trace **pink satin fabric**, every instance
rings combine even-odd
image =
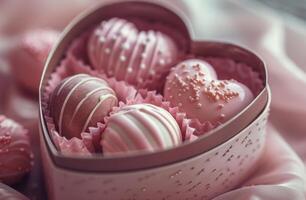
[[[271,10],[251,2],[242,1],[200,0],[169,0],[186,13],[190,17],[195,28],[196,39],[222,40],[236,43],[251,49],[259,54],[268,66],[269,76],[269,82],[272,92],[272,100],[271,111],[267,133],[266,149],[261,160],[259,169],[241,185],[233,190],[217,197],[213,200],[286,200],[290,199],[299,200],[305,199],[306,191],[305,187],[306,177],[305,171],[306,153],[306,62],[305,54],[306,50],[306,27],[304,23],[290,17],[279,16]],[[57,19],[68,19],[90,4],[88,0],[78,0],[77,2],[67,1],[60,6],[60,10],[54,15],[54,5],[63,1],[42,1],[30,0],[22,4],[32,4],[32,17],[26,14],[22,6],[16,3],[9,13],[0,11],[0,36],[9,32],[15,34],[27,28],[40,27],[45,25],[62,28],[66,22]],[[9,4],[16,1],[1,1],[0,10]],[[21,26],[15,24],[19,19],[24,19],[25,23]],[[45,16],[43,20],[37,16]],[[15,111],[19,109],[7,109]]]

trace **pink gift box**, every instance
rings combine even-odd
[[[183,13],[166,3],[157,4],[140,1],[125,1],[113,3],[103,3],[82,14],[69,25],[65,30],[60,41],[50,54],[46,64],[40,88],[40,134],[42,157],[46,183],[49,199],[72,199],[76,200],[89,199],[189,199],[208,199],[230,190],[237,186],[251,173],[258,167],[258,161],[264,149],[265,139],[265,130],[271,97],[267,82],[267,74],[265,66],[261,59],[250,51],[236,45],[219,42],[193,40],[194,35],[190,21]],[[87,156],[69,156],[61,154],[56,148],[49,134],[43,114],[41,101],[43,92],[49,78],[70,44],[73,40],[87,29],[103,20],[114,16],[119,17],[131,16],[149,20],[157,20],[176,28],[185,38],[187,42],[186,47],[188,52],[198,56],[211,57],[230,58],[237,62],[245,63],[258,73],[265,84],[251,104],[230,120],[194,141],[185,143],[177,147],[163,151],[123,157],[105,157],[101,155]]]

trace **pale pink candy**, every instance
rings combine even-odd
[[[20,86],[35,94],[39,93],[38,92],[39,84],[45,61],[52,47],[58,39],[59,33],[53,30],[41,29],[26,32],[19,37],[16,42],[13,46],[9,53],[10,64],[13,72],[14,77]]]
[[[168,36],[158,31],[148,30],[150,31],[139,31],[134,24],[123,19],[112,18],[107,21],[103,21],[93,32],[88,43],[88,55],[94,69],[104,72],[109,76],[113,76],[118,80],[124,80],[127,82],[140,88],[146,87],[150,89],[156,89],[160,84],[161,80],[170,69],[173,62],[178,58],[178,50],[173,40]]]
[[[158,150],[167,149],[178,145],[182,143],[182,138],[180,129],[177,123],[170,113],[162,108],[149,104],[135,104],[133,105],[129,105],[122,108],[110,116],[106,123],[106,128],[102,135],[102,139],[101,143],[103,148],[104,155],[131,154],[140,151],[145,151],[150,152]]]
[[[23,127],[12,120],[0,115],[0,182],[3,182],[7,184],[13,184],[17,182],[27,173],[31,170],[33,163],[32,164],[33,156],[30,144],[30,139],[27,132]]]
[[[214,71],[213,67],[204,61],[200,60],[187,60],[178,64],[172,71],[167,78],[164,90],[165,99],[169,101],[174,106],[178,106],[181,111],[186,113],[188,118],[197,119],[202,123],[209,121],[208,122],[215,124],[222,123],[228,120],[238,113],[251,102],[254,97],[251,91],[244,85],[234,80],[217,80],[216,72]]]

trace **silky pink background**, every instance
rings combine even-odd
[[[269,76],[269,82],[272,92],[272,100],[271,111],[267,133],[267,145],[258,171],[238,188],[215,198],[215,200],[286,200],[290,199],[299,200],[305,199],[305,187],[306,177],[305,172],[306,150],[306,67],[306,24],[286,15],[281,16],[271,10],[254,3],[243,1],[237,2],[233,0],[229,1],[213,0],[170,0],[176,5],[187,13],[195,27],[196,39],[220,40],[233,42],[252,49],[262,57],[268,66]],[[25,97],[14,85],[13,81],[9,78],[9,71],[5,61],[5,53],[15,36],[27,29],[46,26],[61,29],[68,23],[73,16],[96,1],[84,0],[68,0],[64,1],[58,0],[29,0],[25,1],[11,0],[2,0],[0,4],[0,94],[5,94],[5,98],[0,98],[0,111],[15,118],[31,129],[34,149],[38,149],[37,130],[37,106],[35,98]],[[40,173],[31,172],[35,174],[29,178],[33,182],[25,188],[39,194],[39,186],[35,185],[41,182]],[[9,87],[5,87],[3,83],[9,83]],[[39,163],[35,169],[39,170]]]

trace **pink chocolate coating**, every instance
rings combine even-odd
[[[105,80],[94,77],[84,74],[78,74],[64,79],[56,88],[52,93],[49,106],[50,106],[50,111],[53,118],[59,134],[64,136],[69,139],[73,137],[77,137],[80,138],[81,133],[88,130],[89,127],[96,127],[98,122],[103,122],[105,117],[111,111],[113,107],[117,105],[118,101],[115,93]]]
[[[156,89],[160,84],[161,80],[170,69],[172,64],[178,58],[178,50],[173,40],[168,36],[161,32],[152,30],[146,31],[139,31],[135,25],[127,20],[115,18],[111,18],[110,20],[104,21],[95,29],[90,38],[88,44],[88,56],[94,68],[103,72],[109,76],[113,76],[118,80],[124,80],[131,84],[141,88],[146,87],[150,89]]]
[[[31,170],[33,163],[33,156],[30,146],[30,139],[26,130],[20,125],[14,121],[5,117],[0,115],[0,182],[3,182],[7,184],[14,184],[18,182],[23,176]]]
[[[153,151],[165,149],[181,144],[182,138],[180,129],[176,121],[169,112],[162,108],[149,104],[136,104],[123,107],[121,110],[110,116],[107,122],[105,131],[102,134],[102,139],[101,143],[103,148],[104,155],[125,154],[134,153],[138,151]]]
[[[35,30],[29,31],[20,36],[20,37],[9,53],[9,57],[14,77],[21,87],[35,94],[39,93],[38,92],[39,86],[41,76],[46,59],[52,47],[58,39],[59,33],[52,30],[48,30]]]
[[[228,120],[238,113],[250,103],[254,98],[252,93],[247,86],[234,80],[217,80],[216,73],[211,65],[202,60],[195,59],[191,59],[179,63],[172,71],[167,78],[164,90],[164,95],[166,100],[170,101],[172,106],[178,106],[181,111],[186,112],[188,118],[197,119],[202,123],[206,122],[217,123],[222,123]]]

